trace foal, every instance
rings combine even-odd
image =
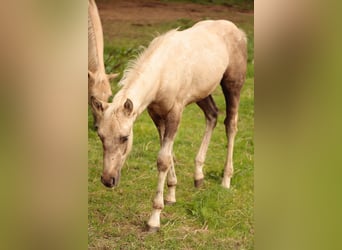
[[[112,103],[107,103],[91,97],[91,107],[99,118],[97,131],[103,145],[104,153],[103,157],[104,165],[101,180],[105,186],[112,187],[118,184],[122,166],[131,149],[133,138],[133,124],[137,117],[146,109],[157,127],[161,146],[157,160],[157,166],[159,171],[157,192],[153,202],[152,214],[148,222],[149,231],[157,231],[160,227],[160,214],[164,206],[163,192],[166,179],[167,179],[168,193],[165,198],[165,204],[171,204],[176,202],[175,189],[177,182],[172,153],[174,141],[183,110],[189,104],[195,102],[202,110],[206,118],[206,128],[201,145],[195,160],[195,172],[194,176],[195,186],[198,187],[202,184],[204,177],[202,170],[211,135],[217,121],[218,110],[211,94],[220,83],[226,100],[226,116],[225,123],[228,142],[228,148],[222,185],[226,188],[230,188],[230,181],[233,174],[233,155],[234,139],[237,131],[238,109],[241,89],[244,83],[247,63],[246,35],[232,23],[224,20],[214,21],[208,21],[197,22],[193,27],[183,31],[173,30],[154,39],[141,56],[129,67],[120,83],[124,86],[115,96]]]

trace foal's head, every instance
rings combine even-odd
[[[133,113],[133,103],[129,98],[122,104],[111,108],[108,103],[99,100],[94,97],[91,97],[91,107],[94,113],[96,113],[97,119],[97,132],[102,142],[103,148],[103,173],[101,177],[102,183],[107,187],[111,187],[116,186],[119,182],[122,167],[131,149],[133,140],[133,124],[134,120]]]

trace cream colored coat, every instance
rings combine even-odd
[[[113,78],[117,76],[117,74],[108,75],[105,73],[105,69],[103,55],[104,46],[103,41],[103,34],[102,27],[98,11],[96,4],[94,0],[88,0],[88,101],[90,101],[90,97],[93,96],[103,101],[108,101],[108,99],[112,94],[111,87],[109,82],[110,78]]]
[[[98,134],[101,139],[104,150],[102,182],[106,187],[112,187],[118,184],[122,167],[127,156],[131,149],[133,138],[133,124],[137,117],[146,109],[158,129],[161,147],[157,157],[158,177],[158,185],[156,195],[153,201],[153,209],[148,223],[149,231],[157,231],[160,226],[160,214],[164,206],[164,200],[167,205],[176,202],[175,191],[177,181],[172,153],[174,141],[184,108],[191,103],[196,103],[202,110],[206,118],[206,128],[201,145],[195,160],[195,169],[194,178],[196,188],[202,184],[204,177],[202,170],[211,135],[217,121],[218,110],[211,95],[220,83],[226,100],[226,116],[225,123],[228,142],[228,147],[222,186],[226,188],[230,188],[230,181],[233,174],[233,155],[234,139],[237,131],[238,111],[240,92],[245,80],[247,61],[247,42],[246,35],[232,23],[225,20],[214,21],[207,20],[198,23],[191,28],[183,31],[173,30],[154,39],[149,46],[136,61],[131,64],[120,83],[123,87],[115,96],[112,103],[104,102],[95,98],[91,98],[91,107],[99,118],[98,129]],[[163,194],[166,178],[169,191],[165,198]]]

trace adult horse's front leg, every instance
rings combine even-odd
[[[168,173],[173,167],[173,158],[172,153],[175,136],[178,129],[179,124],[182,111],[182,108],[174,107],[167,115],[165,119],[165,131],[164,135],[162,139],[162,143],[161,148],[158,155],[157,164],[159,174],[158,175],[158,183],[156,195],[153,201],[153,208],[151,216],[148,222],[148,230],[154,232],[160,229],[160,213],[164,207],[164,203],[163,194],[165,182]],[[174,172],[174,168],[172,171]]]

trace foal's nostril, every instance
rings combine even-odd
[[[112,177],[108,179],[109,178],[105,179],[102,175],[101,177],[101,181],[105,186],[110,188],[114,186],[115,186],[115,179],[116,178]]]

